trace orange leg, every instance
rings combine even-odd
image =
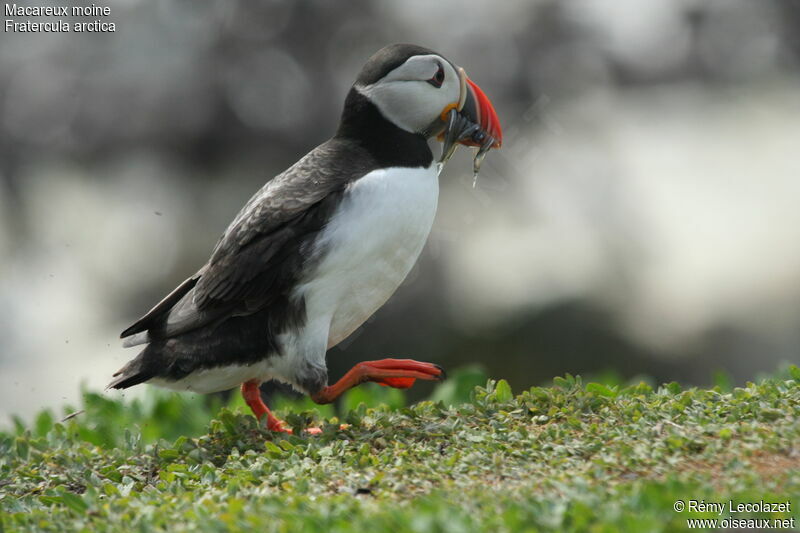
[[[292,429],[284,427],[282,421],[273,415],[269,409],[262,400],[259,386],[261,382],[254,380],[246,382],[241,385],[241,391],[245,401],[259,421],[265,416],[267,428],[272,431],[281,432],[291,434],[293,433]],[[307,428],[306,432],[310,434],[317,434],[321,433],[321,429],[317,428]]]
[[[311,395],[312,400],[320,404],[331,403],[347,390],[362,383],[370,381],[386,386],[403,389],[411,387],[416,379],[429,380],[442,380],[445,376],[443,369],[437,365],[406,359],[384,359],[382,360],[361,362],[356,365],[337,382]]]
[[[291,433],[292,431],[283,427],[283,422],[274,416],[262,400],[259,386],[261,382],[253,380],[246,382],[241,385],[241,391],[245,401],[259,421],[265,416],[267,428],[272,431]]]

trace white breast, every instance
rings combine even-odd
[[[391,168],[372,171],[351,185],[317,244],[323,252],[321,262],[297,290],[305,296],[309,325],[329,321],[327,348],[336,345],[348,336],[385,303],[405,278],[415,263],[426,241],[434,219],[438,200],[438,177],[433,165],[427,169]]]

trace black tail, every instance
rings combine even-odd
[[[106,386],[106,389],[124,389],[147,381],[156,375],[154,372],[144,364],[144,353],[147,349],[146,347],[138,356],[129,362],[122,368],[113,374],[114,379]]]

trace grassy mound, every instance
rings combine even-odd
[[[725,391],[719,388],[682,390],[675,382],[655,389],[644,383],[624,387],[582,382],[579,377],[556,378],[552,387],[535,387],[514,397],[505,380],[472,389],[467,402],[454,405],[473,375],[458,378],[435,393],[433,400],[402,408],[402,394],[377,387],[360,389],[347,399],[340,419],[331,411],[280,412],[298,432],[307,424],[322,425],[323,435],[310,438],[273,434],[262,429],[239,405],[200,407],[174,395],[160,395],[150,402],[122,404],[87,393],[84,413],[60,423],[49,413],[41,414],[29,429],[19,421],[13,431],[0,434],[0,530],[13,531],[315,531],[340,532],[383,531],[451,532],[496,531],[670,531],[687,529],[687,519],[767,519],[771,525],[790,524],[800,500],[800,370],[791,367],[791,375]],[[789,503],[789,508],[736,510],[735,505],[762,502]],[[726,503],[723,511],[696,512],[700,501]],[[199,421],[211,408],[215,419]],[[339,431],[340,421],[351,426]]]

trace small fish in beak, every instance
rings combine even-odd
[[[439,137],[443,144],[442,154],[438,164],[438,172],[442,170],[447,161],[451,158],[459,144],[478,147],[473,161],[474,187],[477,182],[477,178],[482,162],[490,149],[500,147],[502,143],[502,132],[497,115],[490,101],[479,87],[467,77],[463,69],[458,68],[462,83],[462,94],[460,106],[452,108],[447,112],[445,129]]]
[[[443,145],[442,154],[438,164],[439,173],[446,163],[452,156],[459,144],[478,146],[473,162],[473,168],[474,178],[473,187],[475,186],[482,162],[490,149],[497,146],[498,141],[491,135],[469,119],[452,108],[448,114],[448,125],[443,135]]]

